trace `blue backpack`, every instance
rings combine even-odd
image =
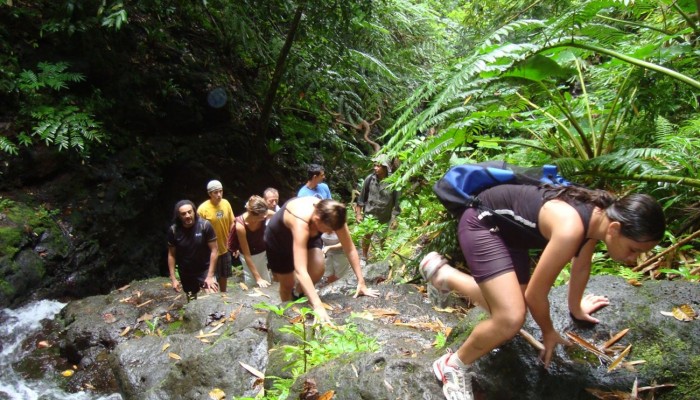
[[[545,165],[537,167],[522,167],[509,164],[503,161],[488,161],[479,163],[458,165],[449,169],[442,178],[435,183],[433,190],[440,201],[453,216],[460,218],[463,212],[469,207],[478,207],[491,211],[480,203],[476,196],[485,189],[502,184],[518,184],[535,185],[548,184],[556,186],[567,186],[572,184],[560,175],[555,165]]]

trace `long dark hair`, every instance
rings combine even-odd
[[[195,223],[198,221],[199,217],[196,211],[196,208],[193,202],[189,200],[180,200],[174,206],[172,222],[178,227],[182,227],[182,222],[179,216],[179,209],[183,206],[188,204],[191,205],[194,213],[194,219]]]
[[[608,218],[621,224],[621,233],[626,237],[638,242],[659,241],[663,238],[666,228],[665,217],[661,207],[654,197],[644,194],[629,194],[619,199],[609,192],[602,190],[593,190],[576,186],[567,186],[559,188],[548,188],[544,196],[544,200],[557,199],[567,199],[584,203],[590,203],[603,210]]]

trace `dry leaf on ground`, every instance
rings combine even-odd
[[[697,318],[697,314],[691,306],[687,304],[683,304],[683,305],[673,308],[671,312],[661,311],[661,314],[667,316],[671,316],[680,321],[688,322],[693,320]]]
[[[209,393],[209,395],[210,399],[215,400],[221,400],[225,398],[226,396],[225,392],[221,389],[217,388],[213,388]]]
[[[245,369],[252,374],[258,378],[262,379],[266,378],[264,373],[249,365],[243,362],[239,361],[239,364]]]

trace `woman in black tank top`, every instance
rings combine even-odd
[[[320,200],[312,196],[293,198],[286,202],[270,221],[265,232],[265,239],[269,267],[275,273],[280,285],[279,292],[281,301],[291,301],[296,283],[308,298],[310,303],[321,322],[332,322],[322,304],[314,286],[322,277],[325,269],[324,257],[321,249],[322,243],[320,238],[322,233],[336,233],[358,281],[356,295],[378,296],[379,291],[367,288],[361,269],[358,254],[351,237],[346,221],[346,206],[334,200]]]
[[[665,232],[665,221],[662,209],[652,196],[634,194],[618,199],[609,193],[570,186],[561,188],[540,188],[524,185],[500,185],[483,191],[478,197],[492,210],[524,225],[526,229],[509,229],[503,218],[492,218],[490,212],[468,207],[460,219],[458,234],[460,244],[473,276],[449,266],[445,258],[434,252],[427,255],[420,264],[421,273],[438,296],[454,291],[487,310],[492,317],[478,324],[456,353],[449,353],[434,362],[433,369],[437,378],[443,381],[443,390],[449,398],[472,398],[470,364],[516,335],[524,323],[527,309],[541,328],[544,348],[540,355],[546,368],[549,364],[555,345],[568,343],[554,328],[549,312],[548,294],[559,273],[568,262],[572,264],[569,293],[569,306],[572,317],[592,323],[600,322],[590,314],[609,304],[605,296],[583,295],[591,270],[591,260],[597,241],[604,241],[612,259],[628,263],[635,262],[639,255],[650,250],[659,243]],[[531,248],[544,248],[531,277],[527,251]]]

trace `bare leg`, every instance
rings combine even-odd
[[[448,289],[456,292],[460,295],[467,298],[473,303],[483,308],[488,312],[490,311],[479,286],[475,281],[473,277],[446,264],[441,267],[437,272],[433,280],[436,287],[440,289]]]
[[[362,257],[366,260],[367,260],[369,249],[371,239],[372,235],[368,234],[369,235],[365,235],[362,239]]]
[[[280,300],[283,301],[292,301],[292,292],[295,284],[294,273],[290,272],[285,274],[277,273],[276,275],[280,284],[279,288]]]
[[[307,260],[308,264],[307,269],[309,275],[314,285],[320,281],[324,274],[325,270],[325,257],[321,249],[316,248],[308,249],[308,256]],[[301,293],[303,289],[301,287],[297,282],[295,285],[297,293]],[[309,295],[305,293],[308,296]]]
[[[317,248],[313,248],[308,250],[308,272],[314,284],[320,281],[323,276],[325,272],[325,258],[322,250]]]
[[[220,277],[217,279],[219,286],[219,291],[222,292],[226,292],[227,290],[227,277]]]
[[[521,287],[517,280],[515,272],[511,271],[488,280],[479,284],[485,303],[490,311],[491,318],[478,324],[464,343],[458,349],[457,354],[461,361],[468,365],[498,346],[516,335],[525,321],[526,307]]]

